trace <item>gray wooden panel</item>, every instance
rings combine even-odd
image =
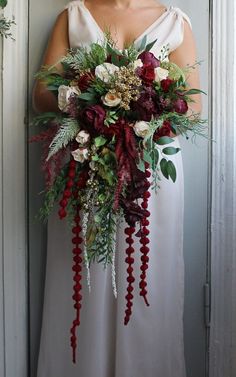
[[[3,166],[1,161],[0,168],[0,215],[1,213],[0,220],[0,376],[5,376],[5,356],[4,345],[5,339],[4,318],[4,276],[3,272],[4,268],[3,262],[4,264],[3,235],[3,177]],[[0,75],[0,134],[0,149],[2,152],[3,144],[3,100],[2,75]],[[2,71],[3,47],[3,41],[1,38],[0,42],[1,46],[0,51],[0,68]],[[2,13],[0,10],[0,14]]]
[[[181,140],[182,151],[184,167],[185,191],[185,209],[184,232],[185,287],[184,335],[185,345],[185,354],[188,377],[202,377],[206,376],[205,372],[206,356],[206,330],[204,324],[203,297],[203,286],[206,280],[207,262],[207,232],[208,226],[207,222],[208,210],[208,142],[199,138],[196,146],[189,141]],[[190,17],[196,42],[197,48],[198,60],[203,60],[200,70],[201,89],[208,93],[209,78],[208,57],[210,53],[209,48],[209,5],[207,0],[203,1],[176,0],[164,2],[179,7]],[[203,95],[203,107],[202,118],[208,118],[208,97]]]
[[[1,159],[1,209],[0,231],[1,235],[0,258],[1,277],[0,290],[0,314],[1,324],[0,333],[1,363],[0,368],[2,377],[27,377],[28,357],[28,337],[27,267],[26,222],[26,154],[25,126],[24,121],[26,105],[27,79],[27,36],[28,32],[27,23],[28,15],[28,4],[21,0],[16,3],[9,3],[4,12],[7,19],[11,18],[13,14],[17,14],[18,22],[12,32],[17,36],[15,43],[10,39],[1,40],[1,80],[0,84],[1,98],[1,135],[0,139]]]

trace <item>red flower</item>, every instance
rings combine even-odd
[[[138,57],[143,63],[145,65],[151,66],[153,68],[159,67],[160,66],[160,62],[154,55],[154,54],[148,51],[143,51]]]
[[[166,79],[161,80],[161,86],[164,92],[168,92],[171,85],[171,84],[175,81],[169,78],[168,78]]]
[[[152,84],[155,78],[155,73],[154,68],[150,65],[143,65],[143,67],[138,68],[137,71],[138,76],[143,80],[145,84],[149,85]]]
[[[153,136],[153,140],[156,141],[161,137],[164,136],[170,136],[171,130],[171,123],[169,121],[165,120],[163,123],[162,127],[155,131],[154,135]]]
[[[89,86],[91,82],[94,78],[94,77],[95,76],[90,73],[86,73],[82,75],[78,80],[78,86],[81,91],[86,91]]]
[[[82,119],[89,128],[92,131],[96,130],[96,131],[100,132],[102,129],[104,125],[104,121],[106,116],[106,113],[104,109],[99,105],[93,105],[86,107],[83,111],[82,115]]]
[[[183,114],[185,114],[186,113],[188,109],[188,105],[186,101],[186,100],[179,98],[173,103],[174,110],[178,113]]]

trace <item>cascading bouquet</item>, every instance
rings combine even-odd
[[[139,238],[141,255],[140,268],[140,294],[148,306],[146,275],[148,267],[149,221],[148,200],[150,196],[150,187],[157,189],[161,174],[167,179],[176,180],[176,168],[168,156],[178,153],[180,149],[170,145],[175,140],[169,136],[180,134],[186,136],[190,130],[194,134],[204,134],[204,121],[200,119],[199,114],[188,112],[188,104],[193,101],[190,96],[202,91],[188,88],[185,76],[191,66],[181,70],[176,64],[168,61],[168,45],[161,50],[161,56],[157,58],[150,51],[156,41],[147,44],[145,36],[138,48],[133,45],[122,51],[118,50],[108,35],[104,43],[93,43],[88,47],[71,48],[67,55],[60,60],[64,70],[63,74],[59,73],[54,66],[44,67],[37,75],[58,98],[58,113],[43,113],[35,118],[34,124],[48,127],[29,141],[44,141],[43,168],[46,175],[45,202],[39,213],[42,218],[47,218],[55,203],[60,203],[58,212],[60,219],[67,218],[72,228],[74,287],[73,297],[76,316],[71,329],[71,344],[73,351],[73,362],[75,362],[76,338],[75,331],[80,322],[81,296],[81,273],[83,263],[87,268],[87,279],[89,284],[89,269],[91,262],[97,261],[106,264],[112,264],[112,279],[114,294],[117,294],[115,279],[115,237],[118,224],[124,218],[127,224],[125,231],[126,242],[127,284],[126,306],[124,323],[127,324],[132,313],[133,285],[135,279],[133,272],[134,235]]]

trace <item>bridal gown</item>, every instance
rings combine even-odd
[[[73,291],[72,254],[71,232],[65,220],[60,220],[55,209],[48,220],[48,242],[43,314],[37,374],[38,377],[186,377],[184,353],[183,328],[184,284],[183,237],[183,221],[184,199],[183,170],[181,153],[171,156],[177,170],[177,179],[175,183],[162,177],[158,193],[152,190],[149,203],[150,217],[150,260],[147,274],[149,307],[145,305],[143,299],[139,295],[138,285],[140,272],[139,243],[135,244],[137,252],[134,268],[135,284],[133,313],[128,325],[124,326],[125,299],[127,283],[126,277],[124,224],[117,232],[116,253],[116,277],[118,289],[117,300],[113,295],[110,266],[104,271],[102,264],[94,264],[91,268],[91,293],[89,293],[86,280],[86,269],[83,273],[81,324],[77,329],[76,365],[72,363],[72,350],[70,346],[70,328],[75,316],[72,298]],[[191,25],[189,17],[178,8],[171,6],[135,40],[138,44],[146,33],[149,42],[158,39],[151,51],[158,57],[163,45],[169,44],[170,52],[176,49],[183,41],[184,19]],[[78,0],[68,3],[69,39],[71,48],[104,39],[102,31],[82,1]],[[179,141],[177,136],[172,146],[179,147]]]

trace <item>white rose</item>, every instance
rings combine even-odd
[[[89,133],[83,130],[82,130],[77,134],[76,139],[76,141],[81,144],[83,145],[87,143],[89,141],[90,137]]]
[[[109,63],[103,63],[95,68],[95,76],[99,78],[103,81],[107,83],[108,81],[109,83],[110,77],[112,74],[113,76],[116,71],[119,71],[119,67],[118,67],[113,64]]]
[[[142,67],[143,65],[143,63],[141,59],[138,59],[134,61],[133,65],[134,69],[139,68],[137,67]]]
[[[103,103],[107,106],[112,107],[119,105],[121,101],[121,98],[115,93],[109,93],[109,92],[104,96],[102,98]]]
[[[76,94],[78,95],[81,93],[78,87],[74,86],[70,86],[62,85],[58,87],[58,106],[60,110],[65,112],[67,111],[67,107],[69,103],[69,99],[72,94]]]
[[[134,128],[133,126],[136,135],[143,138],[147,135],[150,129],[149,124],[147,122],[143,121],[139,121],[135,123]]]
[[[155,81],[159,82],[160,81],[167,78],[169,74],[169,71],[160,67],[156,67],[158,68],[155,68]]]
[[[71,152],[72,156],[73,155],[74,160],[82,163],[86,160],[87,160],[89,156],[89,152],[87,148],[79,148]]]

